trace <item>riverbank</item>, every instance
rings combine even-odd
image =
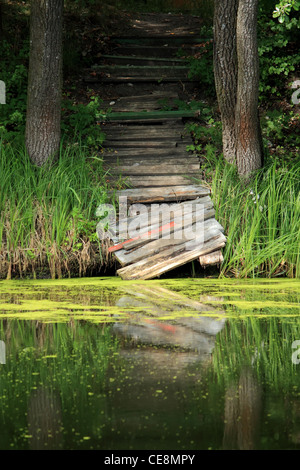
[[[91,58],[109,49],[109,37],[104,37],[90,18],[84,28],[84,48],[79,51],[79,42],[66,62],[66,77],[64,86],[63,135],[60,156],[54,164],[40,169],[32,166],[26,154],[22,137],[25,122],[28,45],[28,38],[18,36],[17,53],[12,57],[13,49],[8,42],[1,61],[7,65],[10,61],[14,67],[9,76],[9,103],[15,103],[0,130],[0,185],[1,189],[0,208],[0,278],[51,278],[114,275],[117,268],[114,258],[108,253],[107,245],[101,244],[96,234],[97,218],[95,212],[99,204],[108,202],[109,185],[102,165],[101,148],[106,131],[94,123],[101,110],[102,100],[106,97],[103,88],[95,89],[82,85],[79,70],[85,66]],[[198,262],[186,266],[186,271],[172,272],[174,276],[181,275],[192,276],[219,275],[239,277],[281,276],[300,277],[300,203],[299,136],[299,113],[287,101],[279,100],[272,108],[261,105],[263,134],[266,151],[265,166],[247,186],[239,181],[235,168],[225,163],[221,155],[221,123],[213,94],[203,99],[208,83],[203,84],[199,77],[199,90],[192,95],[191,100],[199,100],[201,107],[201,118],[197,125],[190,123],[186,125],[194,140],[193,150],[197,152],[202,162],[200,179],[204,179],[211,188],[217,218],[224,228],[227,241],[221,269],[202,270]],[[142,16],[124,12],[126,34],[131,31],[138,35],[137,26]],[[165,15],[170,29],[178,27],[179,15]],[[119,32],[113,10],[110,14],[111,28]],[[77,36],[76,19],[67,17]],[[118,189],[124,187],[124,182],[120,179]],[[155,21],[153,13],[150,20]],[[213,87],[210,83],[210,94]]]

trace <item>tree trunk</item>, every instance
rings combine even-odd
[[[236,106],[237,84],[237,64],[236,41],[236,25],[238,4],[238,0],[224,1],[226,0],[215,0],[214,23],[214,71],[216,92],[221,115],[222,125],[223,153],[225,159],[230,163],[236,163],[235,112]]]
[[[223,151],[224,158],[229,162],[237,165],[240,176],[246,176],[262,166],[263,150],[258,111],[259,72],[257,38],[257,16],[258,0],[215,0],[214,27],[214,69],[216,92],[221,115],[222,127]]]
[[[41,166],[51,157],[55,156],[59,150],[60,138],[61,100],[62,74],[62,35],[63,13],[63,0],[31,0],[30,49],[26,127],[26,148],[31,159],[36,165]]]
[[[237,46],[238,68],[238,80],[236,114],[237,161],[238,172],[241,176],[245,176],[262,167],[262,155],[260,127],[258,113],[259,68],[259,64],[257,40],[257,18],[258,0],[239,0],[239,5],[237,19]]]

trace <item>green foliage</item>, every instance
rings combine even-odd
[[[288,21],[285,20],[278,23],[277,19],[271,19],[269,15],[263,12],[260,16],[258,24],[259,28],[259,50],[261,77],[260,84],[260,96],[261,100],[265,100],[276,97],[284,97],[288,98],[287,93],[290,93],[286,86],[288,77],[292,74],[297,72],[297,68],[300,60],[300,56],[297,44],[299,38],[300,22],[298,17],[286,16],[279,16],[279,18],[288,18]]]
[[[281,0],[276,6],[274,11],[273,12],[273,18],[278,18],[279,23],[285,23],[286,26],[289,30],[295,23],[296,18],[291,19],[290,14],[292,10],[299,11],[300,7],[300,1],[298,0],[289,0],[289,3],[286,2],[286,0]]]
[[[206,95],[211,96],[215,96],[214,76],[213,67],[213,44],[211,40],[210,40],[202,44],[200,44],[201,50],[193,56],[187,57],[187,61],[189,66],[189,78],[195,80],[199,80],[201,89],[204,86]]]
[[[11,135],[15,135],[19,133],[24,133],[25,125],[27,86],[27,76],[28,56],[29,46],[28,42],[25,42],[18,53],[14,54],[13,46],[3,39],[0,44],[0,67],[1,73],[0,78],[6,85],[6,105],[0,105],[0,136],[8,138]]]
[[[193,144],[186,147],[188,151],[195,151],[203,156],[206,150],[206,147],[212,145],[214,149],[221,152],[222,146],[222,129],[221,122],[214,117],[211,109],[203,102],[200,110],[200,114],[199,118],[202,123],[196,122],[190,122],[186,124],[186,129],[191,133],[193,140]]]
[[[65,99],[63,103],[62,128],[62,132],[68,141],[75,142],[79,140],[85,143],[86,146],[93,148],[100,148],[105,139],[105,134],[101,130],[101,128],[95,123],[106,113],[101,110],[101,106],[102,100],[95,96],[91,96],[90,101],[87,105],[80,103],[73,103],[69,100]]]

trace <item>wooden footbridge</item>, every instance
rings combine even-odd
[[[121,265],[117,273],[123,279],[151,279],[198,258],[202,266],[221,264],[223,258],[221,251],[226,241],[222,227],[216,220],[209,187],[200,179],[200,163],[197,155],[185,149],[193,141],[185,129],[185,119],[197,119],[199,113],[186,106],[185,110],[177,108],[178,100],[187,102],[195,85],[189,78],[186,63],[178,57],[178,50],[194,51],[202,40],[191,35],[187,37],[165,35],[155,36],[114,38],[111,43],[111,54],[101,56],[100,64],[94,66],[86,76],[86,82],[101,83],[110,97],[105,104],[112,110],[100,124],[106,134],[105,149],[102,156],[110,178],[115,183],[120,177],[127,182],[128,189],[113,192],[113,196],[123,203],[123,218],[110,228],[114,245],[109,248]]]

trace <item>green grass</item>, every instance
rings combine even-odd
[[[227,244],[224,251],[224,261],[221,272],[225,275],[233,275],[237,277],[277,276],[300,277],[300,165],[296,162],[288,167],[274,162],[258,172],[253,180],[245,186],[237,176],[235,168],[221,160],[217,160],[211,183],[217,219],[224,227],[227,238]]]
[[[97,220],[95,213],[97,206],[106,201],[108,188],[105,173],[102,167],[102,160],[82,145],[79,140],[79,144],[62,146],[58,160],[41,168],[33,166],[22,145],[17,147],[9,143],[0,142],[0,183],[1,187],[0,200],[0,278],[24,275],[29,273],[34,276],[42,269],[47,276],[50,272],[52,278],[66,274],[84,274],[89,265],[102,264],[104,252],[98,242],[96,231]]]

